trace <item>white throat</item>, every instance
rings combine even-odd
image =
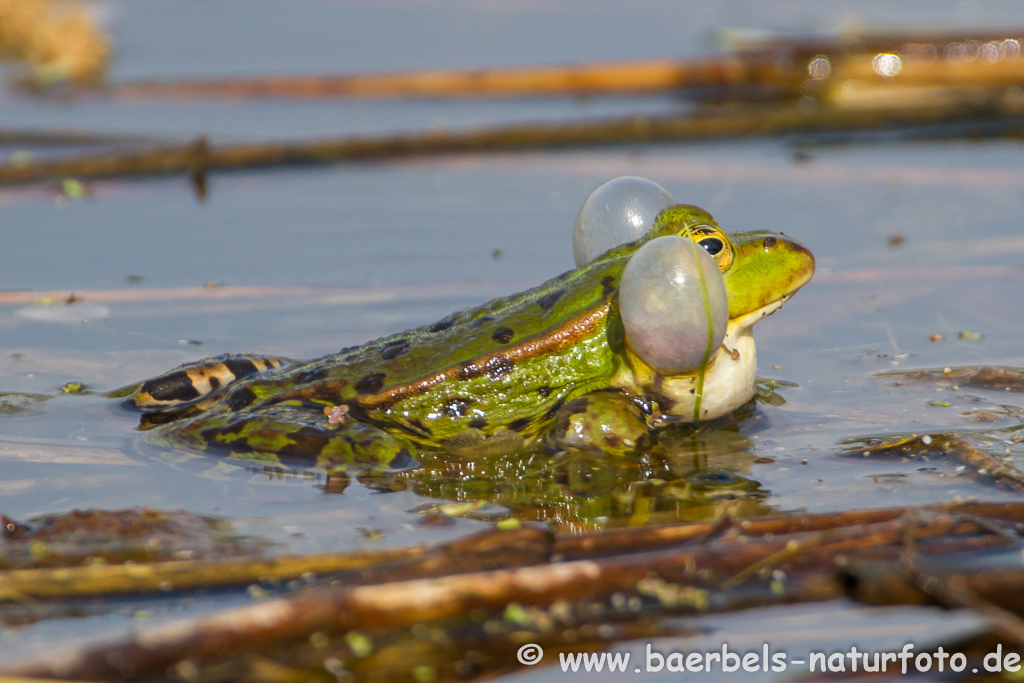
[[[701,421],[713,419],[728,414],[753,398],[756,373],[756,351],[752,331],[753,324],[779,309],[789,297],[787,296],[749,314],[730,321],[722,344],[710,361],[705,373],[699,417]],[[643,395],[664,397],[672,405],[659,406],[663,413],[676,416],[686,422],[693,422],[696,399],[697,375],[665,376],[653,374],[642,378],[625,367],[613,380],[613,386]]]

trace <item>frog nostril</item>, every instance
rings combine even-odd
[[[764,239],[763,244],[764,248],[767,250],[774,246],[777,241],[775,237],[768,237]]]

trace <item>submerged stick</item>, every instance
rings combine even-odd
[[[174,561],[115,565],[94,565],[74,567],[9,570],[0,572],[0,602],[21,602],[32,600],[79,597],[94,597],[113,594],[183,591],[267,582],[276,583],[300,579],[305,576],[327,574],[356,570],[386,562],[422,556],[427,550],[415,548],[273,558],[242,557],[213,560]]]

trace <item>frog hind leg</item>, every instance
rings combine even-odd
[[[297,401],[287,401],[278,404],[261,406],[259,411],[237,411],[213,410],[152,430],[149,434],[151,442],[163,446],[214,450],[232,456],[262,460],[288,462],[311,466],[322,465],[331,469],[377,470],[392,471],[409,469],[419,465],[412,455],[415,451],[410,443],[373,425],[351,420],[331,424],[320,406],[305,405]]]
[[[183,404],[194,404],[209,396],[221,393],[231,384],[245,378],[291,364],[289,359],[277,357],[247,354],[226,354],[183,365],[159,376],[142,382],[126,399],[127,405],[151,411],[160,411],[174,408]]]
[[[549,450],[595,450],[616,456],[626,456],[640,451],[650,445],[651,437],[643,410],[633,398],[619,391],[596,391],[566,402],[557,412],[552,426],[547,433],[545,444]]]

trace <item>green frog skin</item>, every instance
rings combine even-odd
[[[756,362],[752,325],[781,307],[814,273],[814,258],[806,247],[781,233],[762,231],[726,234],[708,213],[694,206],[674,205],[661,212],[650,232],[640,240],[609,250],[587,265],[565,273],[533,289],[452,314],[438,322],[303,363],[256,356],[225,356],[187,365],[142,384],[128,400],[146,412],[142,421],[149,440],[162,446],[217,451],[237,456],[292,460],[336,466],[407,467],[419,448],[436,448],[464,454],[501,454],[544,443],[550,448],[590,448],[626,454],[643,442],[654,417],[679,422],[714,419],[730,412],[753,398]],[[617,289],[625,264],[640,245],[663,234],[689,237],[712,254],[722,273],[728,296],[729,320],[725,339],[705,367],[702,395],[698,396],[697,371],[667,377],[654,371],[628,345],[618,308]]]

